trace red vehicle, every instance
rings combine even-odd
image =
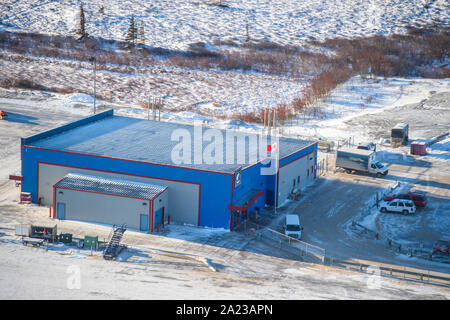
[[[407,192],[409,193],[403,193],[395,195],[389,195],[384,198],[384,201],[390,201],[394,199],[403,199],[412,200],[416,206],[423,207],[425,207],[427,203],[427,199],[423,193],[411,192]]]
[[[435,243],[433,249],[433,253],[441,253],[450,254],[450,235],[443,235],[442,238]]]

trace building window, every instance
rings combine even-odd
[[[296,181],[297,180],[293,179],[293,185],[295,188]]]
[[[297,179],[297,184],[300,184],[300,176],[298,176]]]
[[[309,169],[307,169],[307,175],[309,178]]]

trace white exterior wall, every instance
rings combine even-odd
[[[170,215],[169,202],[169,190],[167,189],[161,194],[153,200],[153,207],[154,205],[153,211],[154,213],[158,211],[160,208],[164,207],[164,221],[167,221],[167,216]]]
[[[166,207],[165,212],[171,216],[171,221],[196,225],[198,224],[199,202],[199,185],[193,184],[166,180],[132,176],[131,175],[117,174],[93,170],[73,168],[55,165],[44,164],[39,163],[39,175],[38,184],[39,196],[42,200],[41,204],[48,206],[53,206],[53,185],[63,178],[67,173],[78,173],[103,177],[119,179],[124,179],[132,181],[143,182],[151,184],[167,186],[170,193],[170,205]]]
[[[56,188],[55,195],[56,199],[55,203],[56,207],[55,217],[58,218],[58,203],[65,203],[65,220],[77,220],[101,223],[113,225],[114,224],[119,225],[126,224],[128,227],[139,230],[140,228],[140,214],[149,215],[149,222],[151,218],[151,201],[147,200],[137,199],[108,195],[80,191],[63,189]]]
[[[315,153],[311,153],[284,166],[279,169],[278,192],[278,205],[281,205],[287,199],[294,188],[298,189],[302,189],[312,183],[314,180]],[[298,184],[298,176],[300,176],[300,184]],[[293,181],[295,178],[295,188],[293,185]],[[311,173],[311,168],[314,170]],[[309,170],[309,177],[308,174],[308,168]]]

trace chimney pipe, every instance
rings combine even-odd
[[[277,112],[278,111],[274,110],[273,123],[273,128],[276,129],[277,125]]]

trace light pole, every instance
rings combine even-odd
[[[94,115],[96,112],[96,59],[95,57],[91,57],[90,56],[89,61],[94,63]]]

